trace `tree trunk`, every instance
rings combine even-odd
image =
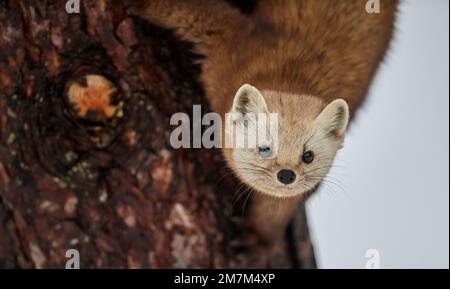
[[[67,249],[79,249],[82,268],[204,268],[293,267],[310,268],[316,266],[307,228],[304,206],[298,210],[281,250],[267,262],[249,257],[248,250],[238,250],[232,245],[246,233],[242,220],[245,215],[246,197],[232,204],[239,185],[227,172],[219,150],[173,150],[169,144],[170,116],[177,111],[191,113],[193,104],[201,104],[205,113],[208,107],[199,80],[200,66],[196,64],[201,57],[190,52],[191,44],[178,41],[171,33],[127,15],[124,3],[108,1],[82,0],[80,14],[68,14],[65,9],[66,1],[5,0],[0,2],[0,268],[65,268]]]

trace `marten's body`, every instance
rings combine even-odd
[[[229,6],[226,1],[208,0],[148,0],[143,3],[145,8],[139,11],[140,16],[164,27],[173,28],[179,36],[198,45],[199,51],[205,55],[202,78],[213,110],[224,113],[229,111],[236,91],[244,83],[249,83],[258,88],[313,95],[322,98],[327,102],[341,97],[348,102],[351,111],[354,112],[364,98],[370,82],[387,48],[392,35],[397,1],[391,0],[381,1],[380,13],[369,14],[366,10],[366,1],[352,0],[299,0],[257,1],[256,6],[251,15],[244,15],[235,7]]]
[[[305,0],[255,1],[255,7],[250,14],[245,15],[227,2],[214,0],[146,0],[136,11],[141,17],[161,26],[173,29],[178,36],[194,43],[199,52],[205,55],[201,77],[212,109],[222,115],[229,111],[246,112],[250,111],[277,112],[281,115],[278,157],[274,160],[253,160],[254,151],[223,150],[230,166],[242,180],[257,191],[277,197],[298,195],[303,198],[316,188],[331,166],[336,152],[342,145],[350,111],[352,116],[364,98],[371,80],[385,53],[392,35],[397,2],[393,0],[381,0],[380,13],[369,14],[366,10],[366,0]],[[249,222],[266,242],[279,238],[296,206],[292,199],[278,201],[276,216],[272,216],[268,209],[275,200],[263,198],[254,202]],[[269,177],[261,182],[247,171],[255,167],[264,169]],[[250,83],[253,87],[248,86],[236,95],[236,91],[245,83]],[[316,157],[315,163],[309,164],[311,150]],[[291,172],[280,177],[280,170]],[[316,169],[316,174],[310,175],[311,168]],[[294,180],[286,182],[287,177]]]

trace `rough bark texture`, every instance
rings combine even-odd
[[[127,15],[123,3],[105,1],[83,0],[81,13],[69,15],[65,11],[65,1],[0,0],[0,268],[64,268],[66,250],[73,248],[80,250],[81,268],[266,267],[315,267],[314,258],[307,230],[304,208],[300,208],[282,250],[268,262],[248,257],[248,250],[237,250],[231,245],[245,234],[242,221],[244,201],[232,202],[239,185],[226,171],[220,152],[212,150],[173,150],[168,143],[170,131],[169,117],[177,111],[191,112],[193,103],[207,108],[198,78],[200,67],[195,64],[200,57],[191,53],[189,44],[178,41],[171,33]]]

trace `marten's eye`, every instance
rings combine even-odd
[[[272,153],[272,149],[268,146],[260,146],[262,147],[258,147],[259,153],[262,158],[267,158],[271,157]]]
[[[312,151],[308,151],[304,153],[302,157],[302,161],[307,164],[310,164],[314,159],[314,153]]]

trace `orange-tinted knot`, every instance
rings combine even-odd
[[[79,117],[84,118],[91,112],[102,115],[107,118],[111,118],[116,114],[118,107],[111,104],[113,94],[117,91],[114,85],[106,78],[100,75],[85,75],[82,83],[74,81],[69,87],[68,92],[68,98],[71,104],[76,110]]]

